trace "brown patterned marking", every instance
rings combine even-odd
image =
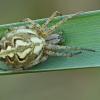
[[[2,58],[4,62],[8,62],[8,59],[11,57],[7,56],[4,58]],[[10,60],[9,59],[9,61],[10,61]]]
[[[7,42],[5,44],[5,48],[6,50],[8,46],[11,46],[11,43]]]
[[[1,61],[5,62],[4,58],[0,58]]]
[[[0,46],[0,51],[3,49],[5,48],[1,45]]]
[[[22,61],[26,59],[26,55],[24,58],[20,58],[17,54],[17,59],[18,57],[19,61]]]
[[[20,38],[15,38],[14,41],[14,47],[15,45],[17,40],[23,40]]]
[[[12,62],[13,62],[14,57],[10,58],[12,57],[7,56],[8,59]]]

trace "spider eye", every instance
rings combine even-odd
[[[58,39],[61,39],[60,35],[58,35]]]

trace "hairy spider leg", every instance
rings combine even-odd
[[[46,29],[47,30],[43,30],[45,31],[40,34],[43,38],[44,37],[48,34],[51,34],[52,32],[53,31],[59,26],[67,21],[73,17],[81,13],[80,11],[79,13],[77,13],[73,14],[66,18],[65,18],[57,23],[51,27]]]
[[[54,17],[58,15],[62,15],[60,12],[56,11],[48,18],[48,20],[43,24],[42,25],[38,31],[38,32],[42,33],[40,32],[44,30],[44,29],[47,25]]]
[[[46,44],[45,47],[45,49],[56,50],[83,50],[95,52],[95,50],[84,48],[80,48],[76,47],[66,46],[54,45]]]
[[[27,69],[33,66],[38,64],[47,60],[49,56],[48,55],[44,55],[41,59],[37,60],[36,60],[32,62],[28,65],[23,68],[26,69]]]
[[[38,23],[34,21],[29,18],[26,18],[22,21],[27,21],[31,23],[33,25],[29,25],[29,29],[31,27],[34,29],[40,28],[41,27]]]
[[[71,57],[79,54],[83,52],[79,51],[81,52],[69,53],[58,53],[55,51],[48,51],[50,50],[46,51],[48,50],[44,51],[44,53],[50,56],[64,56]]]

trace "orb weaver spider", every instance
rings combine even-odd
[[[28,25],[17,27],[12,27],[7,30],[2,36],[0,42],[0,60],[4,62],[6,65],[10,66],[16,70],[24,70],[29,68],[35,65],[41,63],[39,62],[43,62],[48,59],[49,56],[64,56],[71,57],[78,54],[82,53],[82,50],[90,51],[95,52],[95,50],[85,48],[81,48],[68,46],[62,46],[58,44],[58,43],[62,41],[59,34],[63,32],[54,33],[54,32],[56,28],[64,23],[75,16],[79,14],[81,12],[73,14],[63,19],[54,25],[50,27],[47,27],[47,26],[49,23],[55,16],[60,15],[60,12],[56,11],[51,15],[51,17],[47,19],[47,21],[43,24],[41,25],[32,20],[28,18],[27,18],[23,21],[27,21],[31,23]],[[74,53],[59,53],[58,50],[81,50]],[[1,70],[5,70],[7,69],[3,69]]]

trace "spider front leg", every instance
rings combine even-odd
[[[45,44],[45,49],[54,50],[82,50],[95,52],[95,50],[85,48],[81,48],[68,46],[63,46],[57,45],[47,44],[46,46]]]
[[[33,25],[27,25],[26,27],[35,29],[40,28],[40,25],[34,21],[30,20],[32,19],[26,18],[22,21],[27,21],[31,23]]]
[[[79,51],[81,52],[69,53],[59,53],[55,51],[51,51],[48,50],[44,51],[45,54],[51,56],[62,56],[71,57],[79,54],[83,52]]]
[[[78,13],[73,14],[66,18],[65,18],[56,24],[51,27],[46,29],[45,31],[45,28],[42,34],[39,34],[43,37],[44,37],[48,34],[51,34],[56,28],[70,19],[77,15],[81,13],[82,12],[78,12]]]
[[[60,12],[56,11],[48,18],[48,20],[43,24],[42,25],[38,31],[41,35],[42,33],[42,32],[44,29],[53,18],[58,15],[62,15]]]

